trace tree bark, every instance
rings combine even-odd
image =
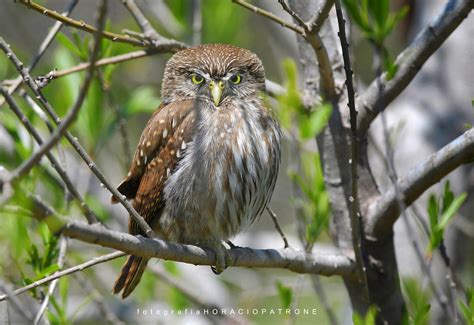
[[[352,252],[352,246],[349,197],[351,192],[350,165],[350,131],[343,120],[348,116],[346,109],[347,105],[346,97],[343,93],[338,102],[333,103],[334,110],[327,128],[316,139],[322,163],[326,187],[330,199],[332,211],[331,230],[333,241],[343,251]],[[363,250],[370,295],[370,302],[361,294],[363,290],[360,279],[354,276],[344,277],[344,282],[349,295],[354,312],[364,315],[372,304],[376,307],[378,323],[400,324],[405,311],[405,304],[400,290],[399,278],[392,233],[391,232],[381,237],[363,238]],[[357,162],[359,176],[358,183],[360,206],[361,213],[365,223],[369,205],[380,195],[371,171],[367,156],[367,138],[359,139]],[[318,64],[313,51],[303,38],[298,37],[298,41],[303,71],[304,85],[304,95],[313,98],[306,98],[305,103],[311,103],[319,92],[317,80],[318,70]],[[321,33],[328,52],[334,66],[340,66],[341,58],[338,50],[340,46],[337,37],[330,20],[324,23]],[[305,20],[309,19],[320,7],[322,1],[314,0],[290,0],[291,8]],[[343,78],[339,71],[335,71],[336,84],[341,84],[338,79]]]

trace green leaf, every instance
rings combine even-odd
[[[430,231],[432,232],[437,228],[438,222],[438,204],[436,198],[432,193],[429,198],[428,205],[428,211],[429,219]]]
[[[66,35],[61,32],[57,32],[59,33],[56,36],[56,40],[67,49],[79,57],[83,57],[82,56],[81,50],[77,47],[75,43],[69,39]]]
[[[323,104],[317,108],[311,113],[309,117],[303,116],[305,115],[300,116],[299,127],[300,137],[305,140],[313,138],[322,131],[327,124],[331,115],[332,107],[328,104]]]
[[[465,200],[467,196],[466,192],[461,194],[461,195],[455,198],[443,214],[439,223],[439,229],[444,230],[447,225],[450,221],[455,215]]]
[[[277,280],[276,285],[280,300],[283,308],[286,309],[290,307],[292,300],[293,296],[292,289],[286,286],[281,282]]]

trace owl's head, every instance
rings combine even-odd
[[[162,99],[165,104],[178,100],[200,99],[212,103],[214,107],[218,107],[227,102],[239,98],[245,98],[255,95],[265,89],[265,78],[263,65],[257,55],[248,50],[226,44],[207,44],[179,51],[170,58],[166,65],[162,87]]]

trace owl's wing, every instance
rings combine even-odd
[[[117,189],[129,199],[134,199],[133,206],[153,228],[152,221],[156,221],[164,207],[164,201],[163,192],[166,181],[171,174],[183,155],[188,142],[192,141],[192,128],[194,118],[193,107],[193,101],[181,101],[165,105],[161,105],[149,120],[140,138],[128,175],[120,184]],[[130,234],[140,234],[141,230],[134,221],[130,218],[129,229]],[[118,203],[116,198],[112,196],[112,203]]]

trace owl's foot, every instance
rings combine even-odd
[[[204,244],[204,245],[213,249],[215,253],[216,257],[216,262],[215,266],[211,266],[211,271],[212,269],[213,273],[218,275],[224,271],[229,263],[230,259],[227,249],[225,246],[222,241],[212,241]]]
[[[229,240],[226,241],[226,243],[230,246],[230,250],[231,249],[241,248],[241,247],[234,244]]]

